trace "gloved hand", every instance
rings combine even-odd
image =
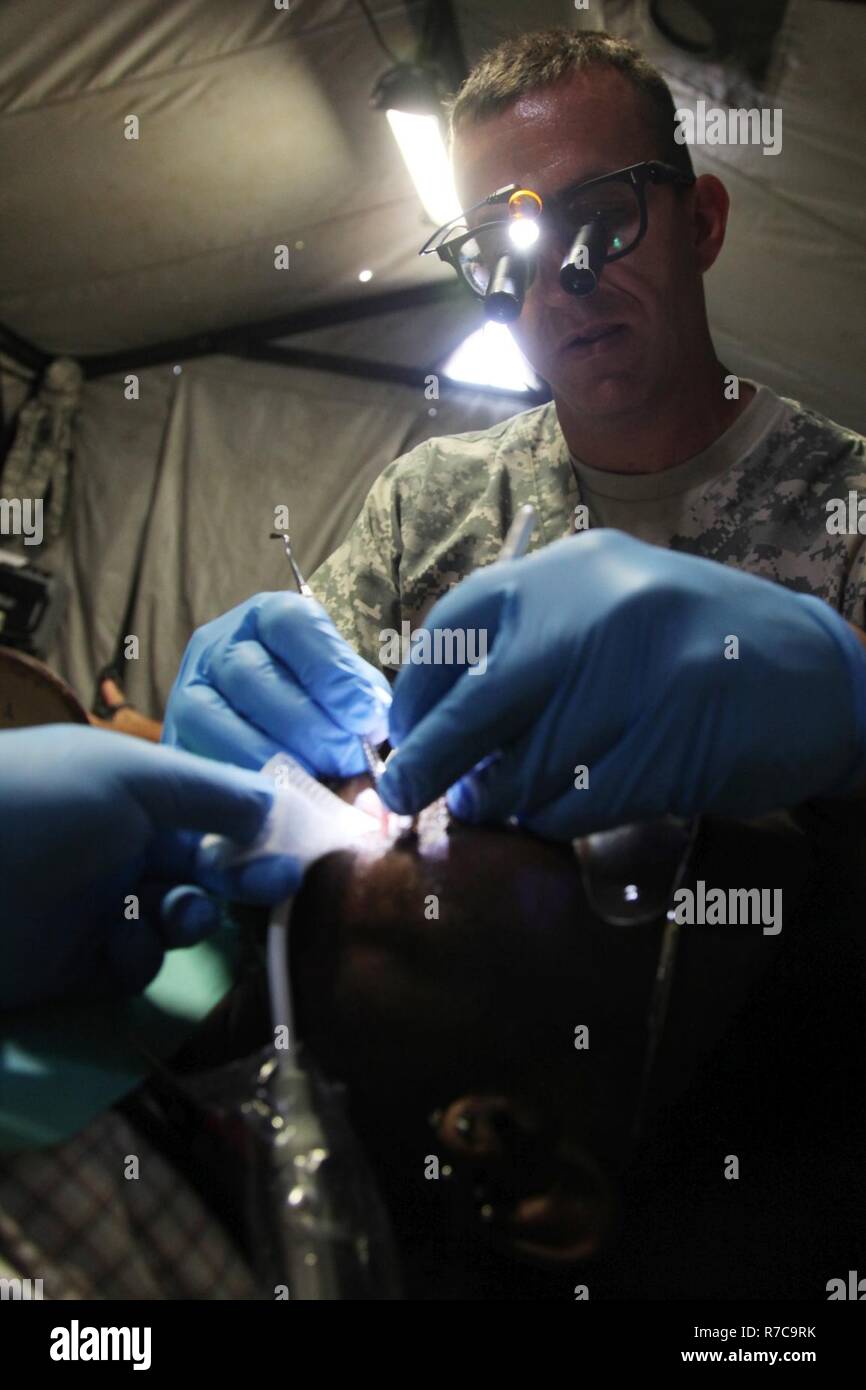
[[[138,992],[157,974],[167,947],[193,944],[220,926],[220,905],[194,884],[203,884],[227,897],[276,902],[294,891],[300,879],[298,865],[288,857],[256,861],[240,870],[210,871],[194,831],[218,831],[245,843],[256,836],[273,802],[272,784],[263,776],[116,734],[77,726],[58,725],[0,733],[0,1010],[54,999]],[[138,919],[127,898],[138,897]]]
[[[467,578],[432,608],[425,627],[487,630],[488,662],[485,674],[463,672],[458,666],[406,666],[397,679],[391,716],[392,755],[380,784],[381,797],[398,812],[413,813],[463,777],[448,796],[454,814],[473,821],[516,816],[529,830],[561,839],[666,813],[688,816],[704,811],[749,817],[816,797],[850,794],[866,783],[866,652],[853,631],[827,604],[725,566],[646,544],[619,532],[600,530],[558,542],[524,559],[492,566]],[[588,787],[577,787],[579,765],[588,767]]]
[[[338,633],[322,606],[312,599],[289,593],[261,593],[197,630],[189,642],[169,698],[162,741],[219,760],[259,769],[275,752],[288,752],[314,774],[346,777],[366,770],[359,736],[364,734],[377,744],[387,737],[387,712],[391,698],[389,684],[383,674],[356,654]]]

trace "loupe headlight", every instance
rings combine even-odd
[[[539,195],[528,189],[516,189],[508,199],[508,220],[505,225],[506,239],[502,254],[495,261],[484,298],[485,315],[489,319],[503,323],[513,322],[520,316],[534,264],[533,249],[539,238],[538,217],[542,208],[542,201]]]

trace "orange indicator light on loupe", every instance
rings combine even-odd
[[[508,209],[511,216],[516,218],[525,217],[536,217],[542,211],[542,199],[537,193],[528,189],[519,189],[510,195],[508,202]]]

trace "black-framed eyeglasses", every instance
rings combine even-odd
[[[520,205],[515,216],[514,200],[522,193],[515,184],[502,188],[436,230],[421,249],[420,255],[436,253],[442,261],[451,266],[477,297],[486,298],[498,263],[506,256],[524,263],[525,286],[530,282],[539,255],[552,244],[568,252],[562,267],[564,288],[586,293],[578,284],[565,283],[578,277],[565,275],[576,240],[582,235],[590,249],[586,267],[595,266],[594,281],[603,265],[620,259],[634,251],[647,231],[648,219],[646,191],[647,183],[685,187],[695,183],[695,177],[661,161],[643,161],[579,183],[544,201],[530,191],[529,197],[537,199],[536,216],[526,216],[527,202]],[[490,205],[502,209],[502,215],[470,228],[468,215]]]

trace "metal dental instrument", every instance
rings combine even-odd
[[[288,531],[276,531],[269,534],[271,539],[283,539],[286,555],[294,577],[299,593],[306,598],[316,598],[310,586],[301,573],[291,549],[290,536]],[[366,764],[375,788],[378,790],[379,779],[384,768],[384,764],[378,755],[370,740],[363,734],[360,738]]]
[[[384,769],[384,763],[379,757],[374,747],[368,738],[361,736],[361,743],[367,766],[375,788],[378,788],[379,781],[381,774]]]
[[[285,552],[300,594],[305,597],[314,597],[311,588],[301,574],[293,555],[288,531],[282,532],[272,532],[269,538],[282,539],[284,543]]]

